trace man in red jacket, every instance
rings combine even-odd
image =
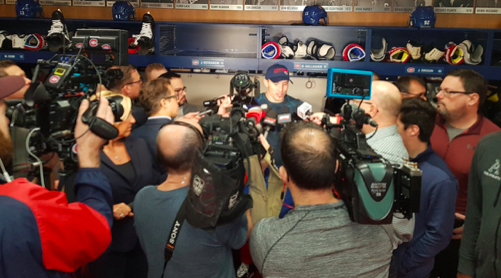
[[[456,205],[456,220],[452,239],[448,247],[438,254],[435,261],[435,266],[431,276],[444,278],[456,277],[458,265],[458,258],[460,243],[463,231],[463,224],[465,216],[467,197],[469,172],[474,152],[479,140],[485,135],[501,129],[482,115],[479,110],[485,100],[487,92],[487,82],[479,73],[470,69],[457,69],[449,72],[441,84],[439,92],[436,96],[437,100],[437,113],[436,124],[431,139],[432,148],[446,163],[459,182],[459,190]]]
[[[5,115],[6,105],[3,99],[23,87],[25,83],[21,76],[9,76],[0,78],[0,206],[0,277],[4,278],[17,277],[58,278],[67,276],[79,267],[94,260],[106,250],[111,240],[112,213],[111,208],[112,200],[110,184],[99,169],[99,150],[106,141],[91,132],[87,132],[88,128],[81,120],[81,116],[90,103],[85,100],[80,107],[75,133],[78,147],[78,157],[80,168],[76,177],[77,202],[68,204],[64,193],[51,191],[21,178],[12,181],[5,169],[12,156],[12,147],[8,127],[8,120]],[[106,99],[102,99],[96,116],[112,122],[113,115]]]

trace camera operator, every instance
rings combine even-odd
[[[251,234],[250,247],[253,260],[263,277],[388,277],[389,268],[392,251],[395,246],[391,226],[361,225],[351,221],[348,211],[343,201],[334,197],[333,189],[337,165],[334,142],[329,135],[313,123],[301,122],[290,124],[283,132],[281,146],[283,165],[279,171],[282,180],[290,190],[296,207],[281,219],[275,217],[264,219],[257,223]]]
[[[99,151],[106,141],[89,131],[89,127],[81,121],[81,117],[90,105],[85,99],[80,106],[75,133],[78,149],[78,158],[80,169],[76,178],[77,203],[68,204],[64,193],[49,191],[24,179],[18,179],[0,186],[0,209],[2,213],[0,224],[0,276],[5,278],[14,277],[66,277],[65,272],[71,272],[83,265],[94,260],[106,250],[111,241],[112,211],[112,195],[110,185],[99,169]],[[24,84],[22,77],[5,77],[0,79],[0,139],[1,161],[9,161],[12,155],[5,146],[10,144],[10,135],[6,132],[8,121],[5,115],[5,105],[3,99],[21,88]],[[102,99],[96,115],[112,123],[113,114],[107,100]]]
[[[239,249],[245,244],[247,237],[247,220],[245,215],[236,220],[232,223],[215,227],[213,234],[192,226],[185,220],[179,233],[172,257],[164,270],[164,252],[169,233],[187,195],[191,181],[192,166],[198,149],[202,147],[203,141],[202,129],[194,119],[188,120],[182,118],[166,125],[160,130],[157,141],[158,145],[158,157],[169,174],[167,180],[158,186],[149,186],[142,189],[135,197],[135,223],[140,242],[146,254],[148,262],[148,277],[153,278],[163,277],[165,271],[165,277],[205,277],[232,278],[236,276],[233,264],[232,249]]]
[[[435,256],[447,246],[452,236],[456,198],[458,190],[458,182],[443,160],[434,152],[429,143],[435,125],[434,120],[436,116],[436,112],[433,106],[424,100],[417,98],[408,98],[403,100],[397,124],[399,133],[410,156],[412,162],[416,162],[423,173],[421,186],[420,211],[416,215],[415,228],[411,242],[402,243],[394,253],[395,263],[398,267],[398,277],[417,278],[428,277],[433,269]]]
[[[389,82],[385,81],[373,81],[372,86],[371,98],[362,102],[359,100],[352,101],[356,104],[368,114],[378,125],[378,129],[368,124],[363,125],[362,132],[367,136],[367,142],[374,151],[393,164],[402,164],[408,157],[407,151],[397,130],[397,119],[402,101],[400,93],[397,87]]]

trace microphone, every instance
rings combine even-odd
[[[308,102],[303,102],[297,109],[297,114],[302,120],[306,120],[313,112],[312,113],[312,108],[311,104],[307,103]]]
[[[290,112],[288,107],[282,106],[277,117],[277,123],[283,125],[285,125],[292,122],[293,120],[292,114]]]
[[[257,106],[250,108],[248,112],[245,114],[246,118],[254,118],[256,122],[256,123],[260,123],[263,118],[266,117],[266,114],[261,107]]]
[[[374,127],[377,127],[378,125],[371,117],[369,114],[365,113],[365,110],[361,108],[357,105],[352,103],[345,103],[341,109],[341,111],[344,111],[346,106],[347,105],[351,106],[352,110],[352,112],[351,116],[356,122],[360,122],[363,124],[368,124]]]
[[[264,129],[264,137],[267,138],[268,133],[271,129],[272,132],[275,128],[277,123],[277,112],[271,109],[266,117],[264,117],[262,124],[264,126],[263,131]]]

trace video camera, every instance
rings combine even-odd
[[[379,155],[367,144],[365,136],[360,130],[364,124],[377,125],[369,116],[355,105],[345,104],[342,108],[343,119],[340,124],[331,124],[328,116],[323,117],[322,124],[325,129],[334,140],[336,145],[336,152],[338,156],[339,166],[336,176],[335,189],[347,206],[352,221],[363,224],[388,224],[392,222],[393,212],[402,213],[404,217],[410,219],[413,213],[419,212],[422,173],[415,164],[406,163],[402,165],[395,166],[385,160]],[[328,83],[327,96],[342,97],[350,99],[370,99],[370,93],[372,78],[372,72],[335,69],[328,69]],[[357,86],[349,85],[349,80],[354,80]],[[333,88],[340,88],[334,91],[337,93],[333,94]]]
[[[14,177],[26,177],[28,173],[36,170],[36,165],[43,172],[40,156],[47,153],[56,152],[64,165],[64,174],[73,173],[78,167],[78,162],[76,154],[76,140],[74,136],[74,128],[77,119],[79,106],[83,99],[91,99],[89,109],[82,115],[82,121],[89,125],[89,130],[107,140],[113,139],[118,135],[118,131],[114,126],[99,118],[95,117],[101,94],[108,99],[116,121],[120,121],[130,113],[131,106],[130,99],[116,94],[106,94],[104,90],[98,94],[100,84],[106,87],[111,87],[124,76],[120,70],[109,70],[104,73],[104,67],[98,67],[87,56],[82,55],[81,51],[77,54],[56,54],[49,60],[39,60],[34,71],[33,80],[37,80],[41,68],[48,68],[50,73],[44,81],[34,81],[26,92],[23,102],[6,103],[9,105],[7,116],[11,122],[11,133],[15,150],[13,162]],[[36,160],[35,164],[32,159]]]
[[[260,120],[256,120],[253,116],[249,116],[248,106],[252,101],[251,93],[259,89],[259,83],[255,78],[253,82],[245,72],[238,72],[231,80],[229,95],[232,99],[233,106],[228,118],[218,115],[204,116],[199,122],[207,139],[204,148],[198,152],[192,171],[192,180],[187,199],[186,220],[194,227],[212,230],[216,226],[231,222],[239,217],[252,206],[252,200],[250,196],[244,193],[246,171],[244,165],[245,160],[250,165],[250,157],[263,151],[258,138],[259,134],[258,125]],[[217,110],[216,106],[211,109]]]

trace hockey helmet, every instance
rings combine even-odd
[[[127,1],[116,1],[113,5],[112,9],[113,19],[113,20],[122,21],[128,21],[132,19],[135,19],[135,10],[131,3]]]
[[[431,6],[417,6],[413,11],[410,16],[409,25],[410,27],[423,28],[433,28],[436,20],[436,16],[434,12],[434,8]]]
[[[38,1],[39,0],[17,0],[15,5],[16,13],[18,18],[36,18],[37,14],[40,14],[41,18],[43,15],[42,7]]]
[[[319,25],[322,18],[324,22],[323,25],[328,25],[327,14],[325,10],[322,6],[318,5],[311,5],[313,6],[308,6],[304,8],[303,13],[303,20],[304,24],[309,25]]]

